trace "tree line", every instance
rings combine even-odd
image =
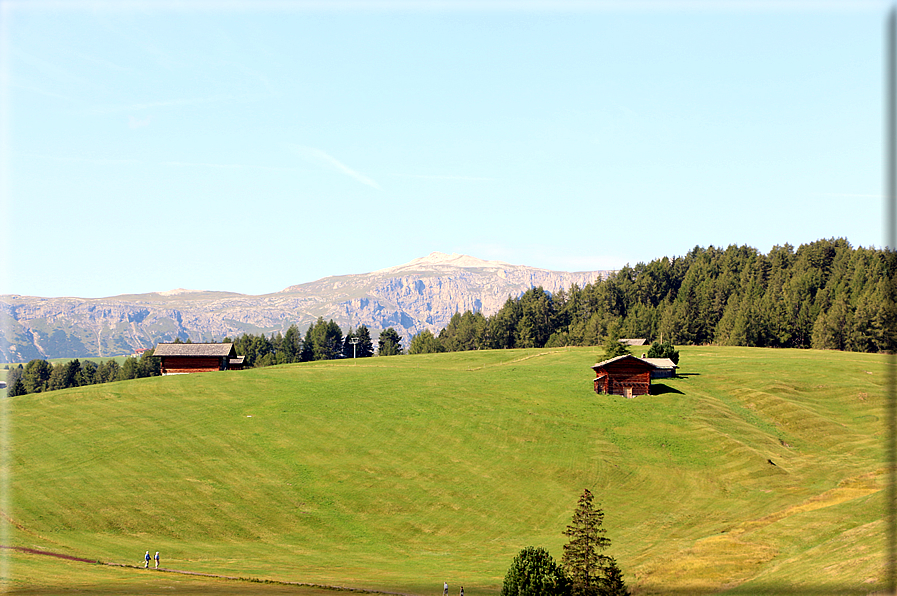
[[[109,382],[161,375],[160,363],[153,355],[153,350],[148,350],[139,357],[127,357],[121,366],[116,361],[111,359],[98,364],[91,361],[81,362],[77,359],[56,364],[40,359],[31,360],[24,367],[20,364],[10,369],[7,375],[7,397],[44,392]]]
[[[890,249],[854,248],[844,239],[826,239],[795,247],[788,244],[773,247],[767,255],[747,246],[694,248],[683,257],[663,258],[622,268],[603,280],[551,294],[539,286],[508,300],[499,311],[488,317],[479,312],[456,313],[437,336],[426,330],[412,339],[409,353],[578,345],[599,345],[614,337],[642,338],[680,345],[697,344],[828,349],[867,352],[889,351],[894,347],[895,311],[894,289],[897,278],[897,254]]]
[[[500,310],[488,317],[479,312],[456,313],[438,335],[426,330],[413,337],[407,351],[412,354],[485,349],[603,345],[613,347],[618,337],[642,338],[668,346],[711,343],[723,345],[828,349],[867,352],[893,351],[897,321],[895,290],[897,279],[897,254],[893,249],[854,248],[844,238],[831,238],[794,247],[789,244],[773,247],[767,255],[747,246],[694,248],[682,257],[666,257],[620,269],[608,277],[551,294],[538,286],[515,298],[510,296]],[[375,355],[370,329],[363,325],[345,334],[336,323],[318,318],[303,334],[294,324],[283,334],[245,334],[233,340],[237,354],[244,356],[244,366],[249,367]],[[7,382],[10,396],[159,374],[159,365],[151,351],[120,366],[111,359],[100,365],[75,360],[56,366],[40,359],[10,370]],[[403,354],[400,335],[390,327],[379,334],[378,355]]]
[[[233,340],[226,337],[220,343],[234,343],[236,354],[244,356],[245,367],[260,367],[280,364],[354,357],[363,358],[375,355],[369,328],[363,325],[344,336],[340,327],[331,320],[326,322],[320,317],[315,323],[311,324],[303,337],[295,324],[282,333],[267,335],[244,334]],[[11,368],[7,376],[7,396],[24,395],[101,383],[161,375],[160,361],[153,357],[153,350],[147,350],[139,358],[128,357],[122,365],[111,359],[98,364],[90,361],[81,362],[77,359],[68,362],[55,364],[39,359]],[[380,333],[377,353],[382,356],[402,354],[401,336],[393,329],[389,327]],[[193,343],[176,338],[173,343]]]
[[[333,320],[325,321],[320,316],[317,321],[309,326],[304,336],[295,324],[290,326],[284,334],[278,333],[267,336],[263,334],[244,334],[232,340],[226,337],[221,341],[226,342],[233,341],[236,353],[244,357],[244,367],[254,367],[343,358],[366,358],[374,355],[374,346],[368,326],[363,325],[343,335],[342,329]],[[400,336],[393,328],[387,328],[379,333],[377,354],[381,356],[397,355],[403,353]]]

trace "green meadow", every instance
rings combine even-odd
[[[137,567],[145,551],[160,551],[164,568],[243,578],[228,580],[77,562],[6,550],[0,559],[3,586],[12,594],[320,594],[319,589],[248,580],[295,582],[409,594],[439,594],[446,580],[452,594],[497,594],[511,560],[523,546],[543,546],[560,560],[566,527],[583,487],[592,490],[603,509],[610,548],[634,594],[868,594],[884,588],[884,539],[886,355],[823,351],[709,347],[683,347],[678,378],[654,381],[656,394],[633,399],[593,394],[591,365],[604,358],[600,348],[485,351],[308,363],[242,371],[148,378],[8,399],[4,402],[10,448],[5,463],[9,476],[3,543]]]

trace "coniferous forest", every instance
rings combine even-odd
[[[641,338],[678,344],[702,344],[829,349],[868,352],[888,351],[893,344],[895,275],[897,271],[897,256],[893,250],[854,248],[844,239],[826,239],[795,248],[788,244],[773,247],[767,255],[747,246],[694,248],[683,257],[663,258],[622,268],[606,279],[551,295],[537,287],[516,298],[511,298],[492,317],[470,312],[456,314],[438,337],[439,348],[449,351],[489,348],[540,347],[601,344],[609,337]]]

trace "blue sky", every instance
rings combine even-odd
[[[887,3],[666,3],[488,3],[484,9],[470,3],[13,2],[0,0],[0,43],[3,293],[91,297],[186,288],[261,294],[327,276],[374,271],[441,250],[557,270],[599,270],[681,254],[696,246],[746,244],[767,252],[773,245],[844,236],[855,246],[882,246],[884,16]]]

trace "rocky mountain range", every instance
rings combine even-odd
[[[498,310],[510,296],[516,297],[531,288],[540,286],[553,293],[576,284],[582,286],[607,275],[610,271],[560,272],[479,259],[464,255],[435,253],[399,266],[363,274],[328,277],[312,282],[288,287],[279,292],[257,296],[219,291],[176,290],[100,298],[49,298],[12,295],[0,295],[0,362],[23,362],[36,358],[68,358],[130,354],[140,347],[153,347],[157,342],[174,340],[214,341],[247,333],[277,333],[295,324],[303,331],[319,317],[334,320],[345,331],[366,324],[375,340],[381,329],[392,327],[401,334],[405,347],[414,335],[426,329],[438,334],[455,312],[479,311],[488,316]]]

